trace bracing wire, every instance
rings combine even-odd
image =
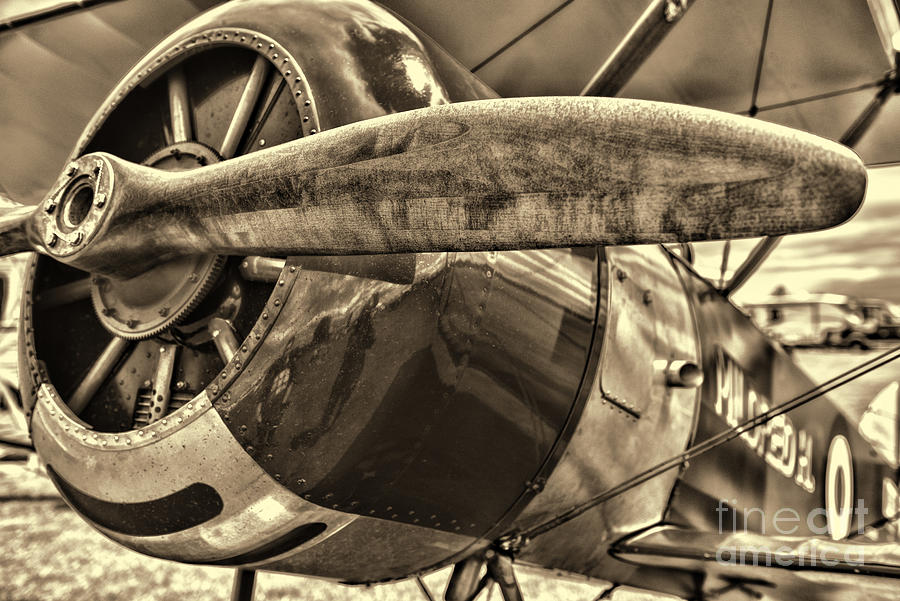
[[[747,431],[765,424],[775,418],[812,401],[900,357],[900,346],[896,346],[832,378],[789,400],[775,406],[763,413],[748,419],[705,440],[690,447],[686,450],[647,469],[555,517],[512,537],[521,542],[535,538],[579,516],[592,508],[624,493],[655,477],[680,466],[691,459],[710,451],[736,438]]]

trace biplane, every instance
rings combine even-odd
[[[0,181],[7,196],[25,205],[3,213],[0,252],[34,252],[25,270],[18,344],[19,395],[35,449],[64,500],[102,534],[137,552],[187,563],[236,567],[234,599],[250,599],[256,569],[301,574],[348,583],[385,583],[453,565],[445,600],[468,601],[496,583],[505,601],[522,599],[514,567],[526,565],[692,599],[892,599],[900,566],[895,520],[900,511],[897,386],[874,397],[859,424],[850,421],[826,394],[900,355],[897,348],[818,386],[730,300],[784,235],[833,227],[851,218],[864,198],[867,165],[897,161],[898,11],[894,2],[589,2],[450,3],[284,0],[97,2],[19,4],[0,25],[3,99]],[[718,283],[700,275],[692,264],[691,242],[762,237],[744,262]]]

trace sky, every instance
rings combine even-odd
[[[900,166],[870,168],[867,192],[862,208],[853,218],[841,226],[820,232],[786,236],[757,272],[734,296],[735,301],[744,303],[765,298],[779,285],[784,285],[789,293],[820,292],[879,298],[900,303]],[[696,243],[697,267],[704,275],[718,279],[721,266],[722,243]],[[737,267],[757,240],[733,241],[729,264],[729,271]]]

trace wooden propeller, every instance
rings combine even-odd
[[[0,220],[4,232],[0,253],[36,250],[88,271],[116,276],[132,276],[175,256],[190,254],[263,255],[338,255],[444,251],[470,251],[694,241],[787,234],[822,229],[839,224],[854,214],[864,195],[867,172],[857,156],[841,145],[798,131],[724,113],[671,104],[608,98],[549,97],[477,101],[426,108],[356,123],[190,172],[162,172],[98,152],[75,160],[42,205],[23,218],[21,212]]]

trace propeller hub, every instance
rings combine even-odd
[[[225,262],[225,257],[214,255],[191,255],[177,258],[158,265],[139,275],[128,279],[119,279],[96,276],[92,279],[91,296],[99,320],[108,331],[122,338],[134,340],[149,338],[180,322],[203,301],[217,279]],[[207,146],[194,142],[183,142],[171,145],[152,154],[143,164],[166,171],[186,171],[218,162],[220,156]],[[85,187],[76,187],[77,179],[67,197],[69,201],[61,210],[62,223],[66,225],[79,219],[84,214],[90,215],[90,206],[86,212],[81,206],[87,203],[88,192],[81,192]]]
[[[88,155],[73,161],[57,183],[55,190],[44,202],[40,224],[42,228],[42,237],[47,253],[57,258],[63,258],[73,255],[101,229],[108,206],[108,201],[114,175],[103,157],[95,155]]]

